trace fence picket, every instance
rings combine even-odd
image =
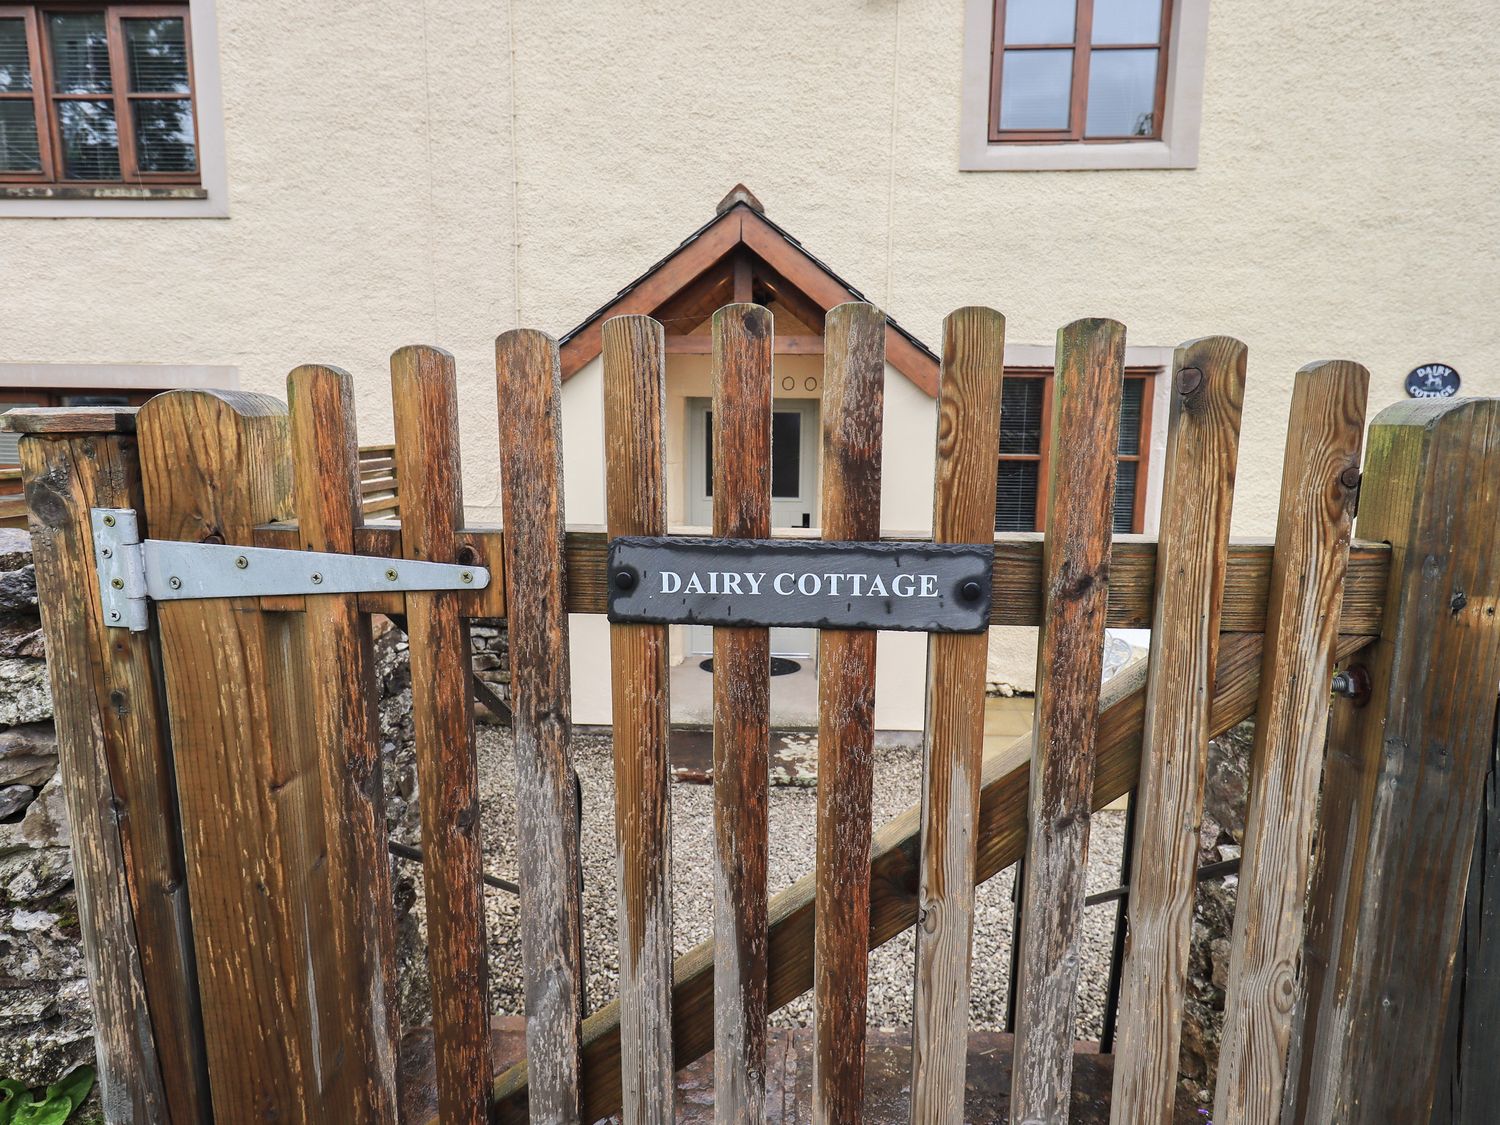
[[[320,770],[329,895],[327,938],[333,952],[330,1008],[320,1025],[347,1057],[353,1070],[348,1111],[350,1122],[395,1123],[397,1112],[397,1050],[400,1039],[394,927],[381,776],[372,638],[369,617],[359,612],[357,594],[307,597],[304,612],[307,666],[320,672],[307,678],[312,732]],[[354,554],[355,529],[363,524],[351,376],[321,365],[296,368],[287,379],[300,545],[307,550]]]
[[[1044,566],[1047,611],[1039,639],[1028,846],[1024,871],[1023,919],[1019,934],[1019,976],[1013,987],[1018,1003],[1010,1111],[1013,1121],[1067,1123],[1070,1104],[1074,1018],[1081,953],[1079,943],[1087,869],[1094,758],[1111,551],[1111,530],[1125,342],[1125,326],[1107,319],[1073,322],[1058,333],[1053,399]]]
[[[673,950],[668,755],[669,719],[667,626],[645,624],[611,624],[617,870],[619,874],[619,934],[622,1109],[625,1125],[667,1124],[674,1118],[671,988]],[[602,330],[608,535],[665,535],[667,530],[662,431],[665,395],[664,331],[649,317],[623,316],[606,321]]]
[[[767,878],[769,754],[769,634],[766,628],[713,628],[714,916],[715,1121],[722,1125],[764,1122],[767,996]],[[714,444],[720,454],[713,458],[713,529],[716,537],[764,538],[770,535],[770,483],[773,321],[769,309],[751,304],[732,304],[718,310],[713,316]]]
[[[454,593],[408,593],[405,597],[427,909],[428,949],[439,1115],[443,1125],[483,1125],[490,1079],[487,944],[481,885],[482,843],[472,708],[469,630]],[[403,558],[452,563],[460,561],[463,514],[459,455],[456,377],[452,356],[438,348],[415,346],[401,348],[390,358],[398,476],[401,481],[401,550]]]
[[[969,1008],[969,973],[973,920],[976,823],[979,809],[988,634],[947,634],[929,637],[927,723],[924,753],[912,1066],[912,1122],[948,1123],[962,1117]],[[968,306],[945,318],[939,398],[932,540],[944,543],[989,543],[992,538],[998,457],[1005,318],[991,309]]]
[[[514,330],[498,337],[496,348],[505,563],[517,795],[518,875],[532,1121],[568,1125],[581,1119],[580,1095],[583,994],[578,822],[570,746],[570,680],[563,552],[564,530],[559,358],[556,341],[537,330]]]
[[[1212,692],[1218,654],[1220,617],[1245,374],[1245,345],[1226,337],[1210,337],[1183,344],[1175,354],[1161,516],[1156,605],[1152,631],[1127,953],[1121,986],[1111,1120],[1134,1125],[1170,1122],[1173,1113],[1193,907]]]
[[[101,1104],[118,1119],[193,1125],[210,1117],[196,977],[166,717],[162,709],[154,632],[132,633],[106,627],[98,593],[90,508],[143,508],[135,438],[107,419],[92,433],[80,418],[77,432],[20,439],[19,450],[29,497],[38,600],[45,634],[58,740],[59,770],[65,786],[81,935],[91,989]]]
[[[349,1069],[324,1056],[312,1033],[320,993],[330,979],[327,946],[317,940],[326,912],[317,763],[307,731],[302,615],[263,613],[257,598],[162,602],[157,608],[166,695],[173,745],[212,1100],[216,1121],[320,1122],[342,1112],[338,1090]],[[251,545],[256,524],[289,517],[292,508],[286,408],[268,395],[183,390],[150,399],[137,417],[147,523],[154,538]]]
[[[817,816],[815,856],[816,914],[814,985],[815,1019],[813,1121],[857,1125],[863,1118],[868,956],[876,643],[874,631],[824,629],[818,634],[819,706]],[[823,404],[822,529],[824,540],[873,540],[879,538],[886,317],[870,304],[850,303],[835,307],[826,314]]]
[[[1369,372],[1357,364],[1335,360],[1303,368],[1295,378],[1284,464],[1259,703],[1256,715],[1245,842],[1236,901],[1230,969],[1213,1120],[1219,1125],[1274,1121],[1280,1112],[1295,999],[1304,910],[1328,720],[1328,697],[1357,488]]]

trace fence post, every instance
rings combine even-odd
[[[337,1020],[318,1020],[338,979],[330,965],[319,765],[310,726],[303,614],[263,612],[258,597],[161,602],[156,608],[161,637],[166,702],[171,724],[205,1026],[205,1042],[217,1122],[316,1122],[347,1119],[351,1098],[347,1084],[357,1064],[333,1041]],[[251,545],[256,525],[291,515],[292,479],[286,406],[269,396],[234,392],[172,391],[153,398],[139,414],[140,451],[146,510],[154,539]]]
[[[1392,557],[1381,635],[1365,655],[1369,702],[1345,698],[1334,702],[1303,966],[1300,1033],[1292,1038],[1283,1120],[1301,1122],[1403,1122],[1428,1120],[1445,1027],[1448,995],[1490,744],[1500,666],[1500,561],[1495,552],[1495,513],[1500,505],[1500,400],[1420,400],[1387,408],[1372,423],[1358,530],[1362,538],[1390,542]]]
[[[167,727],[160,712],[155,634],[105,628],[97,586],[90,507],[142,508],[133,412],[76,410],[30,416],[19,410],[8,417],[9,428],[23,432],[20,447],[55,713],[60,767],[68,806],[79,921],[93,1005],[97,1068],[107,1121],[195,1123],[209,1120],[200,1017]]]

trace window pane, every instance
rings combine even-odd
[[[188,70],[184,21],[180,18],[124,19],[122,23],[131,92],[189,92]]]
[[[1156,132],[1153,117],[1156,86],[1158,50],[1098,50],[1091,55],[1086,131],[1088,137],[1149,136]]]
[[[28,99],[0,99],[0,172],[36,172],[41,170],[41,165],[33,103]]]
[[[995,531],[1032,531],[1036,529],[1036,508],[1038,477],[1040,463],[1036,461],[1001,461],[997,478],[995,520]]]
[[[17,19],[2,19],[0,23],[0,91],[13,93],[32,90],[32,83],[25,21]]]
[[[1010,376],[1005,378],[1002,384],[1002,410],[1000,444],[1000,454],[1039,454],[1041,447],[1044,382],[1042,378]]]
[[[1140,378],[1127,378],[1123,383],[1119,428],[1118,452],[1123,455],[1138,455],[1140,451],[1140,432],[1145,380]]]
[[[1023,51],[1005,51],[1003,58],[1000,109],[1000,129],[1059,130],[1068,129],[1072,76],[1073,50],[1027,50]]]
[[[1095,0],[1091,36],[1093,44],[1142,44],[1159,42],[1162,0]]]
[[[713,420],[712,411],[707,411],[705,415],[705,471],[704,494],[709,497],[713,496],[714,471]]]
[[[141,172],[159,172],[163,173],[192,172],[196,170],[196,159],[191,102],[186,99],[142,99],[133,101],[132,110],[134,118],[137,161]]]
[[[107,93],[112,91],[107,37],[103,12],[83,13],[52,13],[47,17],[54,75],[54,90],[59,93]]]
[[[1071,0],[1005,0],[1004,44],[1048,44],[1071,43],[1074,39],[1076,4]]]
[[[773,497],[794,499],[800,496],[801,442],[801,414],[794,411],[774,411],[772,419],[772,441],[771,492]]]
[[[1134,512],[1136,485],[1139,462],[1131,461],[1122,461],[1118,463],[1113,511],[1112,529],[1115,534],[1128,534],[1134,530]]]
[[[63,158],[66,179],[81,180],[120,180],[118,137],[113,105],[108,102],[69,101],[54,102],[62,136]]]

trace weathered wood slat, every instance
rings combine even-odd
[[[1067,1123],[1071,1100],[1074,1018],[1081,953],[1078,945],[1087,870],[1095,743],[1109,580],[1111,527],[1116,471],[1111,451],[1117,449],[1125,340],[1125,326],[1111,320],[1083,320],[1059,331],[1053,393],[1044,567],[1047,613],[1039,638],[1028,850],[1024,870],[1023,918],[1018,940],[1017,1017],[1010,1106],[1015,1122]]]
[[[761,1122],[765,1115],[768,795],[769,773],[769,630],[717,627],[713,630],[714,892],[715,1120],[721,1125]],[[764,538],[770,534],[771,377],[772,315],[767,308],[750,304],[727,305],[714,314],[714,389],[713,528],[718,537]]]
[[[79,926],[91,988],[97,1068],[102,1107],[109,1121],[207,1122],[209,1115],[207,1077],[166,718],[160,708],[154,634],[106,629],[99,601],[90,513],[91,507],[143,508],[134,440],[106,434],[74,437],[59,429],[56,437],[24,437],[19,447],[32,512],[31,533],[58,739],[59,764],[68,808]]]
[[[329,910],[321,931],[332,948],[332,978],[320,1029],[346,1058],[351,1077],[346,1112],[351,1122],[394,1123],[397,1113],[396,1053],[400,1038],[394,927],[381,774],[373,650],[369,617],[359,612],[357,595],[333,595],[305,599],[305,626],[308,700],[314,749],[320,769]],[[318,365],[295,368],[287,380],[300,545],[306,550],[353,553],[355,529],[361,525],[352,379],[346,372]]]
[[[580,1121],[581,1029],[583,1010],[579,839],[571,759],[570,676],[563,570],[564,521],[559,359],[556,342],[535,330],[515,330],[499,336],[496,348],[505,551],[517,803],[518,873],[528,1055],[532,1065],[532,1120],[563,1125]]]
[[[1226,337],[1211,337],[1182,344],[1175,356],[1161,514],[1161,541],[1139,796],[1140,808],[1133,860],[1127,955],[1122,976],[1111,1120],[1136,1125],[1170,1122],[1173,1112],[1193,906],[1213,679],[1215,674],[1246,363],[1245,345]]]
[[[1218,1125],[1255,1125],[1276,1120],[1280,1112],[1303,936],[1303,915],[1327,729],[1330,680],[1359,472],[1369,372],[1354,362],[1334,361],[1304,367],[1295,378],[1284,462],[1267,631],[1249,786],[1250,796],[1231,947],[1231,961],[1213,1119]]]
[[[670,834],[668,631],[664,625],[611,624],[611,638],[616,847],[619,878],[619,950],[623,1116],[625,1125],[665,1125],[673,1120],[674,1102],[671,996],[673,949]],[[628,316],[607,320],[602,328],[608,533],[612,536],[666,534],[663,430],[665,375],[662,326],[648,317]]]
[[[975,864],[975,824],[979,815],[987,634],[949,634],[929,636],[927,720],[922,787],[920,923],[917,933],[912,1064],[912,1122],[953,1122],[962,1116],[967,1039]],[[981,543],[991,540],[998,457],[1005,318],[993,310],[970,306],[950,314],[944,323],[934,495],[933,540],[945,543]]]
[[[25,407],[10,410],[0,415],[0,432],[12,432],[20,434],[44,434],[77,435],[88,433],[115,434],[135,432],[136,415],[139,408],[131,407]]]
[[[813,1121],[833,1125],[856,1125],[863,1120],[869,915],[869,864],[872,806],[876,636],[873,631],[823,630],[818,634],[819,712],[816,844],[816,915]],[[827,313],[822,418],[822,526],[824,540],[869,540],[879,538],[885,326],[885,314],[870,304],[851,303],[838,306]]]
[[[414,741],[418,769],[438,1104],[443,1125],[480,1125],[484,1121],[483,1090],[489,1078],[489,1019],[486,935],[481,886],[482,840],[473,724],[469,632],[453,594],[411,593],[404,598],[411,667]],[[456,377],[452,356],[438,348],[416,346],[399,349],[391,358],[392,392],[399,478],[403,479],[401,549],[404,558],[451,563],[459,561],[462,503]]]
[[[1031,740],[1027,737],[984,758],[975,871],[976,881],[986,881],[1020,859],[1025,849]],[[870,948],[889,941],[918,921],[918,876],[920,805],[914,805],[878,829],[872,842]],[[1096,812],[1137,786],[1145,695],[1145,668],[1129,668],[1106,684],[1101,695],[1093,807]],[[768,1003],[773,1010],[789,1003],[813,986],[815,881],[811,873],[770,900]],[[713,1049],[713,941],[705,941],[677,959],[674,974],[674,1035],[676,1065],[684,1066]],[[1240,633],[1222,637],[1211,714],[1211,733],[1217,736],[1255,713],[1261,665],[1262,636]],[[617,1112],[620,1102],[619,1005],[612,1001],[584,1022],[584,1110],[589,1121]],[[496,1079],[494,1120],[512,1125],[526,1121],[527,1067],[522,1062]],[[1338,659],[1347,660],[1370,642],[1366,636],[1340,636]]]
[[[325,1121],[335,1108],[344,1069],[336,1058],[319,1057],[321,1042],[312,1033],[321,985],[328,970],[326,945],[315,940],[326,915],[318,765],[306,727],[304,641],[301,615],[261,613],[257,598],[164,602],[156,606],[184,844],[214,1117],[220,1122]],[[151,535],[160,539],[249,545],[259,523],[288,517],[292,506],[286,407],[268,396],[233,392],[169,392],[152,399],[137,416],[145,506]]]
[[[1282,1115],[1286,1122],[1425,1122],[1429,1118],[1464,896],[1489,755],[1500,661],[1500,556],[1495,549],[1495,512],[1500,509],[1500,399],[1419,400],[1386,408],[1372,423],[1360,500],[1359,531],[1392,543],[1392,569],[1382,633],[1364,661],[1371,688],[1365,707],[1340,698],[1333,707],[1303,961],[1305,981]]]

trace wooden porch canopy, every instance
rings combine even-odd
[[[601,353],[601,324],[612,316],[639,313],[655,317],[666,326],[668,353],[707,353],[710,337],[692,333],[721,306],[733,302],[777,303],[798,320],[819,332],[815,335],[779,335],[775,351],[784,354],[821,354],[821,328],[826,311],[841,303],[868,299],[811,254],[790,234],[765,217],[763,204],[741,183],[719,203],[714,218],[559,340],[562,377],[565,381]],[[939,359],[927,346],[892,320],[887,319],[886,352],[888,363],[929,396],[937,393]]]

